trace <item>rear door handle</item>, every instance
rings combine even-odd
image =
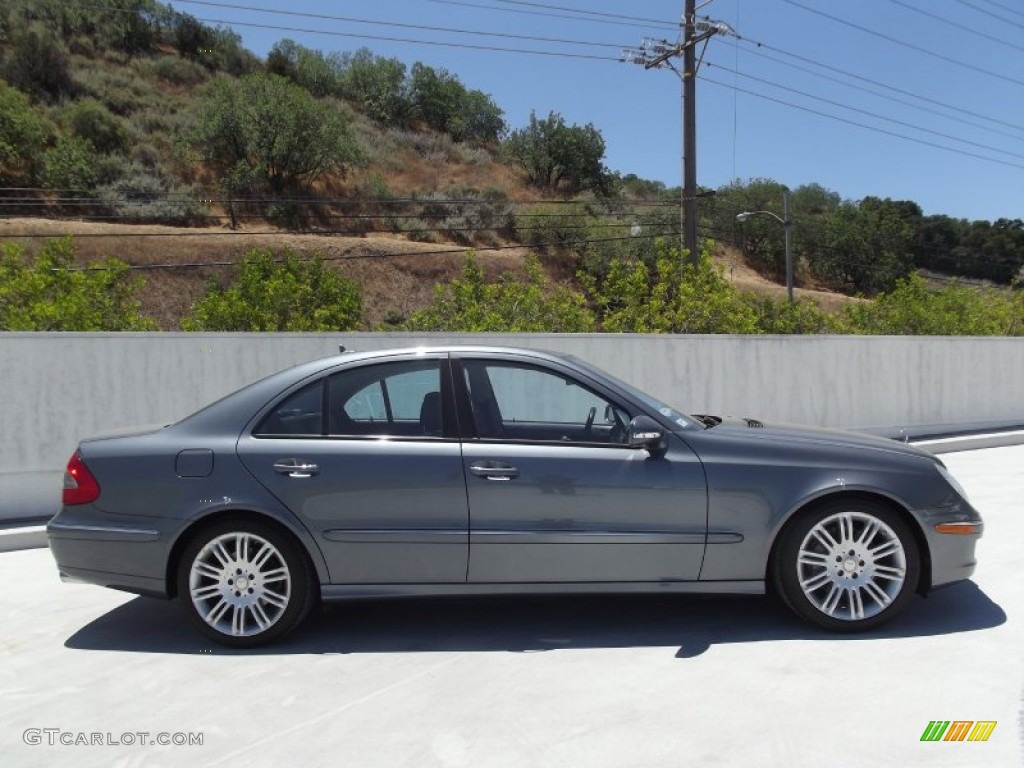
[[[472,464],[469,469],[472,474],[486,479],[492,481],[508,481],[516,478],[519,474],[518,469],[512,466],[498,462],[485,461]]]
[[[319,472],[318,465],[311,463],[307,463],[297,459],[280,459],[273,464],[273,469],[280,474],[284,474],[291,478],[301,479],[311,477]]]

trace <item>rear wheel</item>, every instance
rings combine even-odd
[[[843,500],[821,506],[797,520],[785,530],[773,563],[775,585],[786,603],[801,617],[819,626],[836,631],[852,632],[866,630],[884,623],[901,611],[913,596],[920,577],[921,557],[913,533],[902,517],[883,505],[866,500]]]
[[[206,529],[185,548],[178,569],[178,594],[182,599],[193,622],[205,636],[221,644],[233,647],[252,647],[273,641],[295,628],[308,613],[315,599],[314,575],[304,554],[292,539],[272,526],[255,521],[227,521]]]

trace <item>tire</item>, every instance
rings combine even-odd
[[[240,520],[222,522],[205,529],[186,546],[178,565],[177,584],[178,594],[192,621],[204,636],[222,645],[239,648],[255,647],[277,640],[295,628],[306,617],[315,601],[315,576],[305,554],[292,538],[267,523]]]
[[[920,579],[921,558],[917,542],[906,521],[898,514],[882,504],[860,499],[826,503],[798,518],[784,530],[772,564],[774,585],[786,604],[798,615],[817,626],[838,632],[857,632],[871,629],[888,621],[899,613],[913,597]]]

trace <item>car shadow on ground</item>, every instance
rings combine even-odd
[[[797,619],[774,597],[703,597],[674,595],[451,598],[383,600],[334,603],[316,611],[295,633],[269,647],[246,650],[223,649],[202,637],[188,622],[181,604],[138,597],[103,615],[74,633],[64,644],[70,649],[182,654],[266,655],[449,652],[538,652],[562,649],[657,647],[676,648],[676,658],[692,658],[719,644],[790,640],[864,641],[940,635],[981,630],[1004,624],[1007,614],[971,581],[959,583],[912,602],[900,617],[878,630],[862,634],[843,635],[819,630]]]

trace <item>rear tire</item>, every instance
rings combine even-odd
[[[177,582],[178,593],[193,623],[207,638],[226,646],[240,648],[254,647],[277,640],[292,630],[305,618],[315,601],[315,575],[304,553],[292,538],[271,525],[257,521],[226,521],[206,528],[185,547],[178,567]]]
[[[773,580],[779,594],[792,610],[806,620],[820,627],[839,632],[854,632],[868,630],[887,622],[899,613],[913,596],[920,579],[921,559],[916,539],[904,518],[884,505],[867,500],[837,500],[820,506],[799,518],[784,530],[772,564]]]

